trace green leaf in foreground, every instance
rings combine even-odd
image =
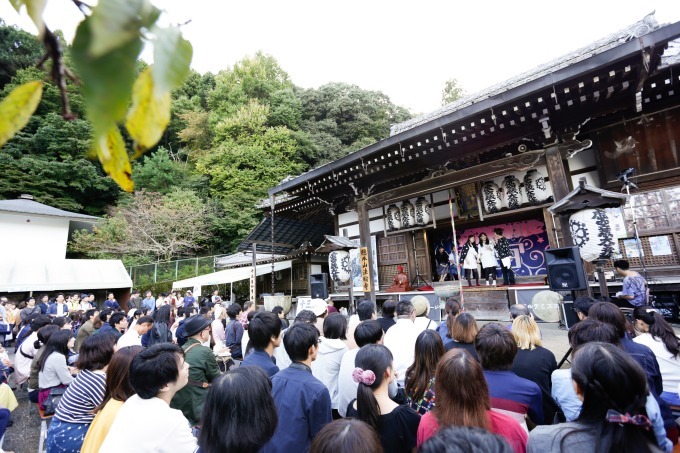
[[[160,91],[171,91],[179,87],[187,76],[189,72],[193,53],[193,48],[190,42],[183,38],[178,27],[155,28],[154,55],[154,61],[152,73],[155,85]]]
[[[91,15],[91,24],[92,38],[89,44],[89,52],[94,57],[99,57],[119,47],[140,37],[142,27],[150,27],[158,18],[160,11],[147,0],[100,0]]]
[[[28,123],[31,116],[36,109],[41,99],[43,88],[43,82],[39,81],[33,81],[21,85],[13,89],[10,93],[0,104],[0,148]]]
[[[82,82],[81,91],[85,99],[87,116],[94,126],[96,136],[103,134],[125,117],[126,110],[129,104],[136,73],[136,61],[140,53],[142,46],[141,38],[138,37],[99,57],[92,56],[89,52],[89,46],[92,39],[92,28],[94,24],[91,17],[84,20],[78,27],[72,48],[72,58]]]
[[[153,68],[148,66],[139,76],[134,85],[132,99],[132,105],[128,113],[126,121],[126,129],[135,142],[135,156],[139,156],[158,142],[170,121],[171,105],[171,95],[169,91],[161,92],[156,88],[151,73]]]

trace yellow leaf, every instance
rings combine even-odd
[[[147,67],[139,76],[135,82],[132,95],[132,105],[127,115],[126,122],[126,129],[135,142],[135,153],[133,158],[140,155],[153,146],[159,141],[170,120],[171,106],[171,95],[169,91],[161,92],[154,84],[150,67]]]
[[[124,190],[131,193],[135,187],[131,177],[132,170],[124,142],[118,127],[114,126],[105,134],[95,138],[93,148],[101,163],[104,171]]]
[[[42,95],[43,85],[42,81],[32,81],[21,85],[13,89],[10,93],[0,104],[0,148],[26,125],[39,103]]]

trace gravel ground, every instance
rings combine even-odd
[[[34,453],[38,450],[40,431],[40,418],[36,406],[28,400],[28,394],[25,388],[18,389],[14,392],[19,405],[12,413],[10,419],[14,424],[7,428],[2,446],[2,449],[6,452],[12,451],[16,453]],[[14,361],[13,347],[7,348],[10,360]]]

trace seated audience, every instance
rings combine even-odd
[[[448,298],[445,304],[445,308],[446,318],[442,321],[440,323],[437,328],[437,332],[442,339],[443,343],[445,347],[449,342],[453,341],[450,335],[449,335],[453,321],[461,312],[462,308],[459,301],[454,298]]]
[[[481,366],[468,354],[461,350],[454,350],[446,353],[437,366],[435,377],[435,391],[437,395],[437,403],[433,410],[423,416],[418,429],[418,445],[420,446],[438,431],[440,427],[458,426],[475,427],[481,428],[503,436],[509,443],[515,452],[524,452],[527,439],[527,433],[514,418],[508,415],[492,410],[488,387]]]
[[[273,399],[271,381],[265,372],[259,367],[238,367],[219,377],[211,386],[203,410],[202,423],[198,439],[201,453],[247,453],[259,451],[273,436],[276,430],[278,421],[276,406]]]
[[[121,348],[129,346],[142,345],[141,340],[142,336],[148,332],[153,326],[153,318],[149,316],[141,316],[134,326],[128,328],[126,332],[117,340],[117,347]]]
[[[102,401],[105,393],[106,379],[106,369],[114,353],[115,339],[112,335],[94,335],[86,338],[83,342],[76,363],[79,372],[60,400],[55,414],[51,421],[47,435],[46,446],[47,451],[77,453],[81,451],[83,440],[94,417],[93,411]]]
[[[81,453],[97,453],[109,431],[111,426],[124,402],[135,393],[130,383],[129,376],[130,365],[134,357],[143,350],[142,345],[119,348],[113,355],[106,370],[106,383],[104,396],[100,404],[93,410],[94,418],[90,425],[82,445]]]
[[[541,391],[537,384],[521,377],[510,371],[517,352],[517,344],[511,333],[498,323],[490,323],[481,328],[475,340],[475,345],[490,391],[491,405],[494,410],[513,416],[525,429],[530,424],[543,424],[542,397]]]
[[[323,428],[314,439],[311,446],[311,453],[382,453],[383,451],[380,441],[374,429],[367,424],[361,421],[353,419],[344,419],[334,421]]]
[[[18,386],[26,382],[29,377],[31,369],[31,364],[37,351],[36,342],[38,338],[38,331],[43,327],[52,323],[52,318],[46,315],[35,315],[27,327],[27,333],[21,341],[21,333],[18,337],[17,342],[17,352],[15,356],[15,370],[13,374],[14,383]]]
[[[52,334],[45,346],[45,349],[38,363],[39,375],[39,385],[40,391],[38,397],[38,402],[44,410],[44,402],[50,394],[51,389],[58,387],[62,388],[68,386],[73,380],[71,370],[67,364],[67,360],[69,355],[69,350],[75,341],[70,330],[65,330],[61,329]]]
[[[113,335],[117,340],[122,337],[123,333],[127,329],[128,323],[126,316],[123,312],[114,312],[109,318],[109,323],[112,328],[109,333]]]
[[[407,405],[399,405],[388,396],[388,387],[390,382],[395,379],[392,355],[389,349],[382,345],[372,344],[361,348],[356,356],[355,363],[356,367],[352,373],[354,380],[358,382],[357,398],[348,405],[346,416],[356,418],[370,425],[378,433],[384,452],[412,452],[416,445],[416,436],[421,416]]]
[[[512,322],[506,326],[510,330],[512,329],[514,320],[520,316],[531,316],[531,312],[527,306],[523,304],[512,304],[509,309],[511,317]]]
[[[324,335],[320,339],[317,356],[311,367],[313,375],[323,383],[328,388],[331,398],[331,405],[335,419],[339,418],[338,407],[338,375],[343,355],[349,350],[346,342],[347,320],[341,313],[331,313],[325,318],[323,327],[324,331]]]
[[[574,300],[573,308],[577,315],[580,320],[584,320],[588,318],[588,314],[590,309],[597,301],[591,297],[583,296],[585,297],[579,297]]]
[[[451,426],[440,429],[436,434],[420,446],[419,453],[467,453],[471,452],[490,453],[512,453],[513,451],[506,441],[500,436],[481,428],[464,426],[460,427]]]
[[[50,324],[43,327],[38,331],[37,339],[34,343],[34,348],[36,348],[35,356],[32,361],[28,381],[28,393],[29,401],[33,403],[38,403],[39,383],[39,366],[40,358],[45,350],[45,345],[53,333],[60,330],[58,327]]]
[[[680,405],[680,399],[678,395],[678,387],[680,383],[680,342],[672,326],[656,311],[643,307],[637,307],[633,312],[636,330],[640,333],[634,338],[634,342],[649,347],[657,359],[663,383],[661,397],[668,403],[676,406]]]
[[[416,317],[414,321],[418,333],[428,329],[437,330],[437,323],[429,318],[430,308],[430,302],[423,296],[416,296],[411,299],[411,302],[415,309]]]
[[[396,313],[398,318],[394,326],[389,329],[386,333],[383,341],[385,346],[390,350],[394,359],[393,367],[397,375],[397,382],[403,387],[406,370],[413,364],[415,345],[419,332],[414,323],[416,317],[414,305],[409,301],[400,301],[397,305]]]
[[[99,313],[99,311],[95,309],[89,309],[85,314],[85,321],[78,330],[74,347],[75,352],[79,352],[80,346],[85,339],[90,336],[94,334],[94,321]]]
[[[222,309],[220,305],[215,306],[220,308],[218,315],[217,312],[214,320],[211,325],[212,338],[215,343],[226,347],[226,320],[228,316],[226,310]]]
[[[480,361],[476,351],[474,342],[479,329],[474,316],[468,313],[462,313],[452,319],[450,332],[447,336],[452,340],[445,345],[445,350],[448,351],[454,349],[462,349],[468,352],[475,360]]]
[[[279,416],[278,426],[274,436],[263,449],[263,453],[279,452],[308,451],[312,441],[319,431],[332,420],[331,400],[327,387],[312,375],[311,364],[316,358],[318,350],[318,331],[313,324],[295,323],[287,330],[283,340],[286,351],[292,362],[290,366],[276,374],[272,379],[272,392]]]
[[[274,349],[280,345],[281,341],[281,325],[280,321],[276,315],[270,312],[257,312],[249,322],[248,329],[251,345],[253,349],[251,353],[244,358],[241,366],[258,366],[270,377],[274,376],[279,370],[273,357]]]
[[[538,326],[532,317],[527,315],[520,315],[514,319],[511,331],[518,345],[518,350],[511,369],[516,375],[529,380],[537,384],[541,390],[543,405],[543,415],[545,423],[551,423],[559,408],[551,396],[551,375],[557,368],[556,358],[552,352],[542,347],[541,335]]]
[[[282,326],[282,330],[287,329],[285,328],[289,327],[288,322],[285,317],[285,311],[283,307],[281,306],[276,306],[272,309],[272,313],[273,313],[278,316],[281,321]]]
[[[550,426],[538,427],[530,433],[527,452],[566,451],[621,452],[648,452],[659,451],[659,447],[650,428],[651,424],[645,410],[647,395],[647,384],[645,374],[639,365],[625,352],[613,345],[600,343],[588,343],[575,352],[571,370],[576,392],[583,401],[583,406],[579,417],[573,422]]]
[[[170,408],[169,404],[176,392],[188,384],[189,366],[184,360],[184,353],[180,347],[171,343],[165,342],[151,346],[142,351],[133,358],[130,368],[130,382],[136,394],[127,399],[118,412],[99,450],[100,453],[119,453],[125,451],[172,453],[194,453],[197,448],[197,442],[191,431],[189,423],[181,411]]]
[[[405,391],[407,398],[407,403],[410,407],[421,415],[423,415],[432,409],[435,403],[435,392],[434,388],[435,380],[435,370],[438,362],[445,352],[440,336],[437,332],[429,329],[420,333],[417,339],[415,347],[414,362],[406,371],[405,384]]]
[[[148,347],[159,343],[172,342],[173,338],[170,328],[171,325],[170,318],[172,306],[168,305],[164,305],[157,307],[152,316],[153,322],[153,327],[141,337],[142,345]]]
[[[393,300],[388,300],[383,303],[381,311],[382,311],[382,316],[377,319],[380,324],[385,334],[396,322],[394,319],[397,305]]]

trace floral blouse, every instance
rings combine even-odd
[[[504,258],[512,255],[509,249],[509,243],[507,239],[508,238],[502,237],[496,241],[496,245],[495,246],[499,260]]]
[[[407,396],[407,403],[410,407],[421,415],[425,414],[434,408],[435,404],[435,393],[434,389],[435,379],[436,378],[432,377],[429,382],[428,388],[419,400],[415,401],[409,396]]]

